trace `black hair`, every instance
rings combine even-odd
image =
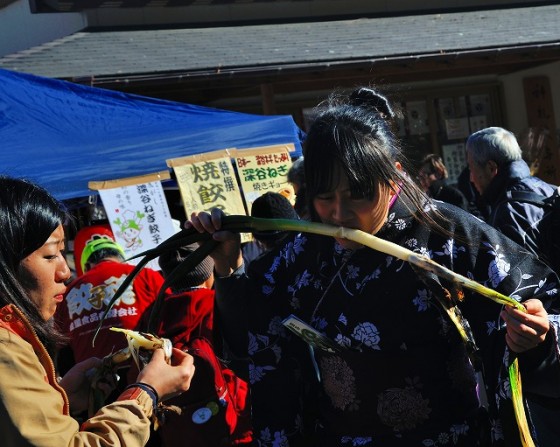
[[[251,210],[251,216],[256,217],[264,218],[299,219],[299,216],[289,200],[281,194],[276,192],[267,192],[260,196],[252,203]],[[266,247],[270,248],[280,243],[290,233],[286,231],[253,231],[252,234],[255,239]]]
[[[39,338],[52,354],[56,342],[62,340],[61,335],[54,329],[52,321],[45,321],[35,303],[31,300],[22,284],[21,261],[43,245],[59,225],[67,223],[68,215],[63,206],[44,189],[26,180],[16,179],[5,176],[0,176],[0,237],[0,305],[13,304],[23,313],[33,327]]]
[[[439,227],[433,217],[423,210],[427,197],[407,174],[408,160],[404,157],[399,141],[392,131],[393,120],[397,114],[386,97],[374,89],[366,87],[359,87],[347,95],[334,94],[318,106],[316,117],[311,125],[304,144],[305,173],[308,207],[312,220],[319,221],[313,205],[313,199],[318,195],[335,189],[342,173],[348,178],[349,186],[352,196],[373,200],[378,192],[379,185],[385,185],[392,188],[399,184],[401,191],[413,205],[415,218]],[[399,161],[404,170],[399,170],[394,164]]]
[[[301,157],[293,161],[292,165],[287,173],[287,180],[289,183],[296,184],[300,187],[305,185],[304,160],[305,158]]]
[[[448,173],[447,169],[442,160],[441,156],[434,154],[428,154],[421,160],[420,167],[420,171],[427,167],[427,173],[436,175],[436,178],[441,179],[448,179]]]

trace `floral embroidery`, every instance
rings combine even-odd
[[[405,245],[411,248],[416,247],[418,242],[416,238],[412,238],[405,241]]]
[[[339,344],[340,346],[345,347],[347,348],[351,346],[351,342],[350,338],[347,337],[342,335],[343,334],[338,334],[335,338],[335,342]]]
[[[322,331],[326,328],[328,324],[325,318],[323,317],[316,317],[311,322],[313,327],[320,331]]]
[[[251,385],[255,384],[257,382],[261,381],[266,374],[266,371],[274,370],[275,368],[272,366],[257,366],[253,364],[250,363],[248,368],[249,370],[249,380]]]
[[[354,437],[346,436],[341,438],[341,443],[344,445],[350,445],[353,447],[361,446],[365,446],[373,442],[371,437]]]
[[[426,311],[430,305],[431,303],[430,296],[427,290],[426,289],[422,289],[417,291],[418,295],[413,299],[413,303],[417,306],[419,312]]]
[[[462,247],[456,247],[453,239],[448,239],[442,247],[443,251],[439,252],[435,252],[436,255],[441,256],[452,257],[450,258],[456,259],[458,254],[458,252],[466,252],[466,251],[465,247],[461,246]]]
[[[299,309],[301,306],[301,304],[298,298],[294,296],[292,297],[291,297],[289,302],[290,306],[294,309]]]
[[[498,330],[499,329],[498,324],[494,321],[488,321],[486,322],[487,330],[487,334],[489,335],[493,332]]]
[[[420,254],[427,257],[431,259],[432,257],[432,251],[425,247],[420,247],[418,251],[419,251],[419,255]]]
[[[258,350],[259,348],[257,339],[253,334],[249,332],[248,335],[249,340],[248,343],[248,354],[251,356],[255,354]]]
[[[403,219],[397,219],[395,222],[395,227],[399,230],[401,231],[405,229],[407,225],[406,221]]]
[[[424,399],[421,393],[416,389],[422,386],[409,379],[407,379],[409,386],[402,388],[393,388],[383,391],[378,397],[378,405],[377,412],[382,422],[386,425],[391,427],[396,431],[408,430],[413,429],[423,422],[427,420],[431,411],[428,399]]]
[[[352,334],[352,338],[375,350],[380,350],[379,344],[380,340],[380,336],[377,327],[373,324],[369,322],[365,322],[357,325],[354,329]]]
[[[363,289],[366,284],[372,280],[376,279],[380,276],[381,272],[381,271],[378,267],[377,269],[372,272],[372,273],[365,276],[361,282],[357,282],[356,285],[356,290],[360,290]]]
[[[436,447],[450,445],[450,441],[451,443],[456,445],[459,441],[459,437],[467,434],[469,427],[465,422],[464,424],[451,426],[448,433],[443,432],[438,435],[436,439],[427,439],[422,442],[423,445],[427,447]]]
[[[285,430],[273,431],[268,427],[261,429],[258,436],[255,436],[256,446],[263,447],[288,447],[289,445],[290,436],[296,433],[301,433],[303,428],[303,423],[302,419],[299,415],[294,418],[293,429],[290,433]]]
[[[344,360],[337,356],[322,357],[320,363],[323,376],[323,381],[325,392],[329,397],[334,407],[341,410],[359,410],[359,402],[356,398],[356,389],[355,378],[352,370]]]
[[[286,332],[285,328],[282,323],[282,319],[278,316],[274,316],[271,320],[269,324],[268,331],[269,334],[273,335],[286,336]]]
[[[257,441],[259,446],[266,447],[264,446],[277,447],[289,447],[289,440],[284,430],[276,431],[272,434],[269,427],[267,427],[261,431]]]
[[[288,291],[293,294],[303,287],[307,286],[310,284],[310,280],[312,276],[308,271],[309,270],[305,270],[302,274],[296,276],[294,284],[290,286],[288,286]]]
[[[275,288],[267,285],[265,285],[262,287],[262,291],[265,296],[271,295],[273,293],[274,289]]]
[[[484,245],[490,247],[489,253],[495,256],[495,259],[490,262],[488,269],[488,273],[490,282],[492,287],[495,289],[508,274],[510,269],[510,263],[506,260],[504,255],[499,252],[499,244],[494,249],[489,243],[484,243]]]
[[[428,201],[427,201],[424,206],[424,211],[428,213],[430,212],[438,209],[435,203],[436,202]]]

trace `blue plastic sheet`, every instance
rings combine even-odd
[[[88,189],[88,182],[118,179],[168,170],[165,160],[227,148],[245,148],[293,143],[296,149],[292,157],[301,155],[301,131],[290,116],[269,116],[246,114],[145,97],[80,85],[69,82],[30,75],[0,69],[0,173],[16,177],[27,178],[43,186],[60,200],[84,197],[96,193]]]

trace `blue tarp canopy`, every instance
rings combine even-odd
[[[301,155],[301,132],[291,116],[264,116],[240,113],[139,96],[80,85],[69,82],[30,75],[0,69],[0,172],[7,175],[29,179],[43,186],[60,200],[84,197],[94,193],[88,189],[88,182],[118,179],[168,170],[166,160],[174,158],[229,148],[237,149],[293,143],[296,149],[293,158]]]

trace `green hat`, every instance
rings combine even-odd
[[[123,248],[116,242],[110,239],[106,238],[99,238],[91,241],[86,244],[82,252],[81,259],[81,268],[85,273],[85,266],[89,259],[91,255],[95,252],[106,248],[110,248],[116,251],[121,254],[123,258],[126,258]]]

